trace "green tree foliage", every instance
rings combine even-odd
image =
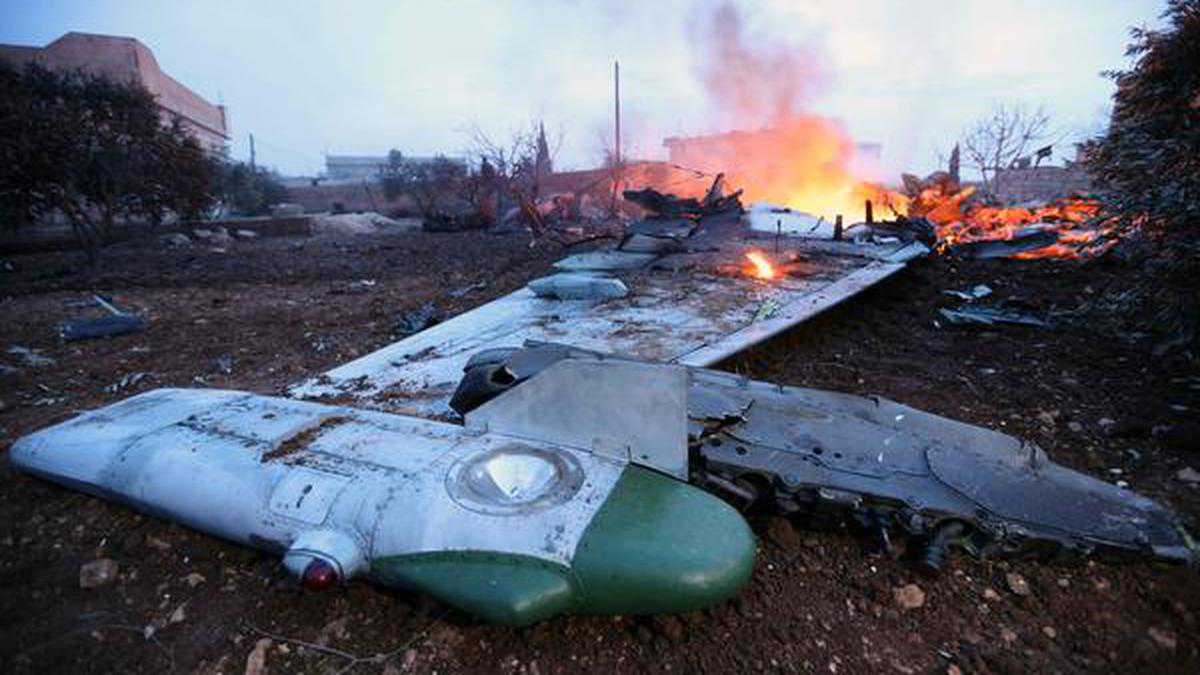
[[[1171,0],[1165,16],[1169,27],[1160,31],[1136,29],[1126,55],[1137,58],[1132,70],[1109,73],[1117,85],[1111,124],[1106,134],[1086,148],[1090,171],[1111,205],[1128,214],[1149,214],[1161,225],[1200,225],[1200,0]]]
[[[1111,123],[1107,133],[1085,147],[1088,168],[1107,204],[1120,218],[1129,232],[1138,227],[1143,238],[1151,239],[1156,255],[1152,258],[1147,295],[1158,305],[1160,322],[1178,344],[1195,340],[1200,319],[1200,0],[1170,0],[1164,16],[1168,24],[1161,30],[1134,29],[1127,54],[1135,59],[1132,69],[1108,74],[1117,84]]]
[[[252,168],[244,162],[228,162],[223,165],[221,173],[221,192],[223,200],[237,213],[244,215],[267,215],[272,205],[287,201],[288,192],[274,172],[260,167]]]
[[[213,202],[216,164],[176,120],[166,122],[152,94],[140,86],[121,83],[81,72],[59,73],[33,65],[21,70],[0,63],[0,215],[8,226],[37,221],[56,213],[66,217],[88,252],[95,257],[117,219],[139,218],[159,223],[168,212],[187,217],[199,214]]]

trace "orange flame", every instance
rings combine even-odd
[[[763,253],[756,251],[750,251],[745,254],[746,258],[753,264],[753,276],[759,279],[768,280],[775,278],[776,274],[776,270],[768,258]]]
[[[1078,258],[1085,249],[1087,254],[1094,255],[1110,248],[1116,241],[1106,237],[1114,228],[1101,218],[1100,202],[1084,198],[1064,198],[1038,207],[1006,207],[965,204],[975,190],[971,186],[950,194],[938,186],[924,190],[911,206],[909,215],[923,215],[934,224],[939,242],[946,246],[978,241],[1007,240],[1018,237],[1027,226],[1057,232],[1058,243],[1043,248],[1013,255],[1019,258]]]
[[[864,181],[863,176],[873,173],[876,150],[856,145],[840,121],[812,113],[807,106],[822,89],[827,79],[823,56],[806,41],[764,39],[747,31],[739,9],[729,1],[716,6],[706,20],[698,23],[699,71],[712,115],[712,126],[742,130],[703,136],[668,139],[671,163],[710,174],[724,172],[730,187],[744,189],[743,199],[750,202],[769,202],[833,220],[840,213],[854,221],[864,212],[865,200],[871,199],[880,216],[886,217],[888,205],[898,213],[903,213],[902,197]]]

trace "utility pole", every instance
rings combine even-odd
[[[249,135],[250,159],[250,166],[252,174],[256,172],[256,161],[255,146],[254,137],[251,132]]]
[[[615,142],[613,156],[613,188],[611,210],[615,216],[620,181],[622,172],[621,165],[620,111],[619,61],[614,61],[614,108]]]
[[[616,166],[620,168],[621,160],[621,144],[620,121],[620,95],[619,72],[619,62],[614,61],[614,87],[615,137],[614,160]]]

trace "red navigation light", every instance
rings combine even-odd
[[[336,585],[339,579],[338,572],[334,566],[320,558],[314,558],[305,568],[301,577],[301,585],[306,589],[313,591],[324,591]]]

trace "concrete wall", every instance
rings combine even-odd
[[[224,106],[213,105],[162,71],[150,49],[133,38],[70,32],[42,48],[14,45],[0,45],[0,57],[19,67],[30,60],[54,71],[80,70],[120,82],[139,83],[154,95],[165,116],[178,115],[186,127],[204,147],[214,152],[221,150],[229,138],[230,130]]]
[[[410,200],[403,196],[390,200],[384,197],[383,189],[377,181],[324,183],[315,186],[310,185],[292,186],[287,187],[289,202],[300,204],[307,213],[332,211],[335,202],[340,203],[346,211],[377,211],[385,215],[414,213],[414,207]]]
[[[999,170],[992,182],[992,192],[998,199],[1007,204],[1017,204],[1025,202],[1044,202],[1078,193],[1087,194],[1091,189],[1091,182],[1086,172],[1076,163],[1067,167],[1047,166]]]

